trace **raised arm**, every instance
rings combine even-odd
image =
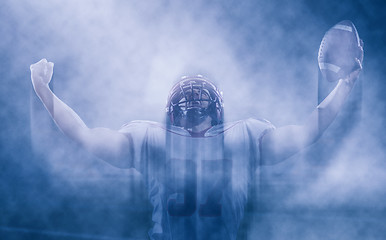
[[[48,85],[52,77],[54,64],[43,59],[38,62],[30,66],[31,74],[31,78],[34,90],[57,125],[62,132],[74,141],[96,156],[106,161],[115,166],[123,168],[130,167],[129,165],[130,149],[133,147],[131,141],[124,134],[105,128],[88,128],[78,115],[68,106],[57,97],[51,90]]]
[[[278,128],[267,133],[261,140],[261,149],[262,163],[266,165],[274,164],[284,160],[306,147],[317,141],[318,139],[333,121],[338,113],[341,109],[347,97],[350,93],[362,69],[363,51],[361,46],[362,55],[361,59],[356,59],[358,65],[356,69],[345,78],[339,80],[336,86],[333,90],[316,108],[308,118],[303,125],[290,125]]]

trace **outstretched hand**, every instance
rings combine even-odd
[[[357,55],[360,57],[356,58],[355,57],[356,65],[356,66],[352,72],[345,78],[343,80],[352,85],[354,84],[359,75],[362,70],[362,64],[364,56],[363,43],[362,39],[360,39],[360,44],[358,47],[359,54]]]
[[[54,62],[49,62],[45,59],[43,59],[38,62],[30,66],[32,83],[35,89],[36,89],[37,86],[48,85],[51,80],[53,73]]]

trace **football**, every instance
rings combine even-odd
[[[354,70],[357,66],[356,58],[360,59],[360,52],[359,48],[360,44],[360,39],[357,31],[353,23],[347,19],[338,23],[328,30],[324,36],[320,45],[318,55],[318,60],[319,68],[324,79],[331,82],[336,81],[345,77]]]

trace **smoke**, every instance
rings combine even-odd
[[[333,154],[325,158],[319,157],[329,150],[322,147],[323,140],[281,164],[262,168],[259,178],[262,182],[259,212],[249,226],[248,235],[259,236],[265,239],[281,239],[287,236],[298,239],[323,239],[336,235],[340,239],[358,239],[371,236],[375,239],[386,232],[376,225],[363,232],[364,228],[374,223],[371,219],[385,220],[382,214],[361,214],[365,211],[372,213],[385,209],[385,114],[384,51],[384,6],[347,0],[340,3],[320,3],[268,1],[199,1],[179,3],[175,1],[91,1],[3,1],[0,11],[1,86],[1,162],[2,172],[0,184],[0,225],[78,232],[116,237],[145,237],[150,221],[150,208],[142,203],[146,193],[137,171],[116,169],[89,155],[62,135],[52,123],[47,114],[31,91],[29,65],[44,57],[55,63],[53,83],[54,92],[78,113],[89,127],[106,127],[117,129],[126,122],[142,119],[163,122],[165,115],[164,109],[168,92],[173,83],[184,75],[202,74],[217,83],[224,93],[226,121],[231,121],[251,117],[268,119],[276,126],[302,123],[317,104],[318,71],[317,66],[317,51],[324,33],[334,24],[344,19],[352,19],[365,43],[364,71],[361,77],[363,89],[361,122],[334,147]],[[343,221],[350,211],[364,222]],[[302,227],[306,221],[311,230],[302,236]],[[343,234],[334,224],[340,225],[350,234]],[[102,224],[100,218],[107,220],[110,224]],[[21,221],[14,220],[16,215]]]

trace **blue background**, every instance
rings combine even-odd
[[[382,1],[345,0],[339,1],[199,1],[180,3],[173,1],[112,1],[108,2],[88,1],[18,1],[4,0],[0,5],[0,104],[0,239],[146,239],[151,223],[151,209],[147,201],[143,183],[137,171],[117,169],[95,158],[72,143],[57,129],[33,92],[30,78],[29,65],[45,57],[55,63],[54,78],[51,84],[55,93],[75,110],[90,127],[102,126],[117,129],[128,121],[139,119],[163,121],[166,98],[170,87],[181,75],[204,74],[217,83],[224,92],[226,119],[230,121],[252,117],[269,119],[276,126],[301,123],[318,103],[318,82],[317,51],[324,33],[337,22],[346,19],[352,20],[365,44],[364,70],[360,78],[361,89],[356,88],[349,100],[361,106],[353,119],[342,114],[318,143],[284,162],[275,166],[261,168],[256,174],[256,184],[239,234],[240,238],[259,239],[383,239],[386,235],[386,163],[385,138],[386,94],[385,74],[386,50],[386,4]],[[346,107],[344,112],[355,111]]]

